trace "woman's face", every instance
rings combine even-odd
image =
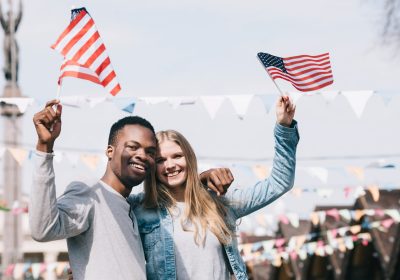
[[[156,175],[158,180],[166,186],[173,189],[180,188],[184,188],[186,183],[187,177],[187,166],[186,159],[182,150],[180,146],[174,142],[169,140],[165,140],[158,144],[158,149],[156,157]]]

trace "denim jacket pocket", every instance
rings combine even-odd
[[[139,225],[139,230],[141,237],[143,246],[146,256],[148,255],[148,251],[152,250],[156,244],[161,239],[160,234],[160,224],[159,222],[157,223],[146,223],[142,225]]]

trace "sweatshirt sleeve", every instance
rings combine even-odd
[[[90,194],[90,188],[82,182],[74,182],[69,185],[63,195],[57,199],[56,195],[55,176],[53,166],[53,154],[49,154],[38,151],[35,152],[35,162],[33,180],[30,199],[29,214],[29,219],[32,238],[37,241],[43,242],[73,237],[86,231],[89,227],[92,220],[92,212],[93,205]]]
[[[260,181],[253,186],[241,189],[232,189],[226,194],[226,198],[234,214],[236,219],[240,218],[264,207],[271,203],[288,191],[292,188],[294,184],[296,160],[296,148],[299,140],[299,136],[297,128],[297,122],[293,121],[291,127],[286,127],[276,124],[274,132],[275,140],[275,152],[271,174],[267,179]]]

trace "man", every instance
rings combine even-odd
[[[120,120],[111,127],[106,154],[108,160],[105,173],[98,183],[90,187],[81,182],[72,182],[61,197],[57,199],[55,189],[55,176],[52,163],[54,142],[61,132],[61,121],[62,107],[58,100],[52,100],[46,104],[45,108],[34,115],[33,121],[38,135],[35,169],[31,195],[30,214],[30,222],[32,237],[38,241],[48,241],[66,238],[73,276],[74,280],[87,279],[145,279],[145,261],[136,219],[126,199],[129,195],[133,187],[139,185],[148,176],[153,176],[155,162],[154,158],[157,146],[154,130],[149,122],[139,117],[127,117]],[[216,172],[205,172],[202,179],[212,188],[222,194],[233,179],[229,171],[224,169]],[[55,112],[52,106],[58,106]]]

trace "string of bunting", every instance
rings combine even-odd
[[[283,261],[287,262],[290,259],[295,260],[299,259],[304,260],[309,256],[315,255],[323,257],[328,255],[332,255],[334,251],[347,252],[345,251],[354,249],[354,242],[361,242],[362,245],[367,246],[372,240],[370,233],[359,233],[359,234],[331,240],[331,243],[327,243],[322,240],[304,243],[300,246],[294,245],[284,247],[272,248],[270,244],[254,245],[245,249],[241,247],[241,253],[244,260],[246,262],[258,263],[266,260],[271,262],[271,264],[277,267],[281,266]]]
[[[328,216],[332,217],[337,221],[341,220],[347,223],[352,221],[357,222],[364,216],[372,216],[381,217],[388,216],[396,221],[400,221],[400,216],[399,209],[355,209],[357,210],[331,208],[331,209],[316,211],[312,211],[306,218],[303,213],[302,217],[297,213],[284,213],[277,215],[262,213],[255,214],[254,216],[246,216],[241,219],[241,232],[255,232],[260,229],[274,227],[279,222],[286,225],[290,224],[293,228],[298,228],[300,224],[300,219],[309,219],[314,226],[325,223]],[[380,196],[378,196],[374,201],[378,201]],[[365,192],[359,195],[361,196],[365,195]]]
[[[8,207],[7,201],[3,200],[5,199],[0,199],[0,211],[11,212],[13,216],[14,215],[19,215],[24,213],[28,213],[28,207],[26,206],[21,206],[19,202],[20,201],[14,201],[11,208]]]
[[[369,216],[382,217],[386,216],[390,217],[394,220],[400,222],[400,214],[399,209],[356,209],[358,210],[340,209],[333,208],[328,210],[320,211],[314,211],[309,214],[309,218],[313,225],[316,226],[325,223],[327,216],[333,217],[337,221],[341,220],[347,223],[352,221],[357,222],[364,216]],[[295,228],[298,228],[300,224],[300,218],[299,214],[295,213],[288,213],[284,214],[280,214],[278,217],[278,220],[285,225],[289,224]],[[268,214],[260,214],[255,214],[255,222],[260,226],[268,227],[269,221],[273,221],[276,215]],[[242,220],[251,218],[244,217]],[[254,224],[254,220],[250,221]]]
[[[265,95],[255,94],[248,94],[244,95],[229,95],[195,96],[173,96],[151,97],[136,97],[132,96],[122,97],[99,97],[77,96],[67,96],[60,98],[63,105],[77,108],[88,107],[92,108],[99,104],[106,102],[113,103],[119,109],[132,114],[136,106],[140,104],[153,105],[164,103],[168,104],[175,109],[181,106],[195,105],[200,101],[204,106],[208,113],[211,119],[214,119],[219,109],[226,100],[230,101],[237,115],[241,118],[246,114],[249,106],[253,100],[257,100],[262,103],[268,113],[278,97],[274,94]],[[332,102],[337,96],[342,95],[347,99],[356,116],[361,119],[362,114],[369,99],[374,95],[380,96],[386,105],[396,94],[392,92],[376,91],[368,90],[370,91],[322,91],[314,93],[310,93],[288,92],[296,103],[301,97],[312,95],[319,95],[325,99],[328,103]],[[23,114],[36,101],[39,104],[44,104],[46,100],[36,100],[32,98],[0,98],[0,104],[16,105]]]
[[[284,238],[272,239],[253,243],[239,244],[239,249],[245,261],[250,261],[254,260],[258,261],[267,260],[272,261],[275,266],[280,266],[282,260],[288,260],[290,256],[294,260],[298,257],[303,260],[309,255],[315,254],[319,256],[324,256],[333,254],[334,250],[344,251],[353,249],[355,241],[361,240],[363,245],[368,245],[372,238],[368,232],[361,233],[362,230],[376,229],[385,232],[395,223],[399,223],[400,219],[396,220],[390,218],[379,221],[370,222],[366,219],[361,225],[356,225],[337,228],[319,232],[314,232],[307,234],[292,236],[288,241]],[[327,243],[321,240],[306,242],[321,237],[326,236],[328,241]]]
[[[44,272],[51,273],[56,273],[57,277],[66,276],[70,267],[68,262],[60,262],[38,263],[33,263],[28,262],[22,263],[11,264],[3,271],[3,275],[8,277],[12,277],[14,279],[22,279],[23,277],[27,277],[31,276],[34,279],[38,279]]]
[[[327,184],[330,171],[339,172],[352,176],[356,179],[361,182],[365,179],[365,173],[370,169],[386,171],[392,169],[397,169],[396,165],[386,163],[382,161],[380,163],[376,162],[372,162],[365,167],[358,166],[328,167],[319,167],[313,166],[305,167],[299,166],[295,169],[299,172],[305,171],[308,176],[317,178],[322,184]],[[59,148],[55,153],[54,161],[59,162],[67,159],[74,168],[80,161],[92,170],[95,170],[101,162],[105,163],[106,160],[102,151],[81,151],[70,149],[65,149]],[[223,166],[238,170],[244,173],[253,173],[257,179],[261,180],[267,177],[271,171],[271,166],[263,164],[251,162],[247,164],[227,163],[220,163],[216,162],[210,163],[211,160],[199,159],[199,168],[202,170]],[[30,147],[1,145],[0,143],[0,161],[7,151],[17,162],[21,166],[27,161],[31,159],[34,149]],[[330,196],[332,189],[326,188],[316,188],[294,188],[292,193],[298,196],[305,192],[316,192],[321,196]],[[353,192],[363,192],[362,188],[354,189],[354,187],[346,187],[345,192],[346,197]],[[374,186],[368,186],[368,189],[374,188]]]

